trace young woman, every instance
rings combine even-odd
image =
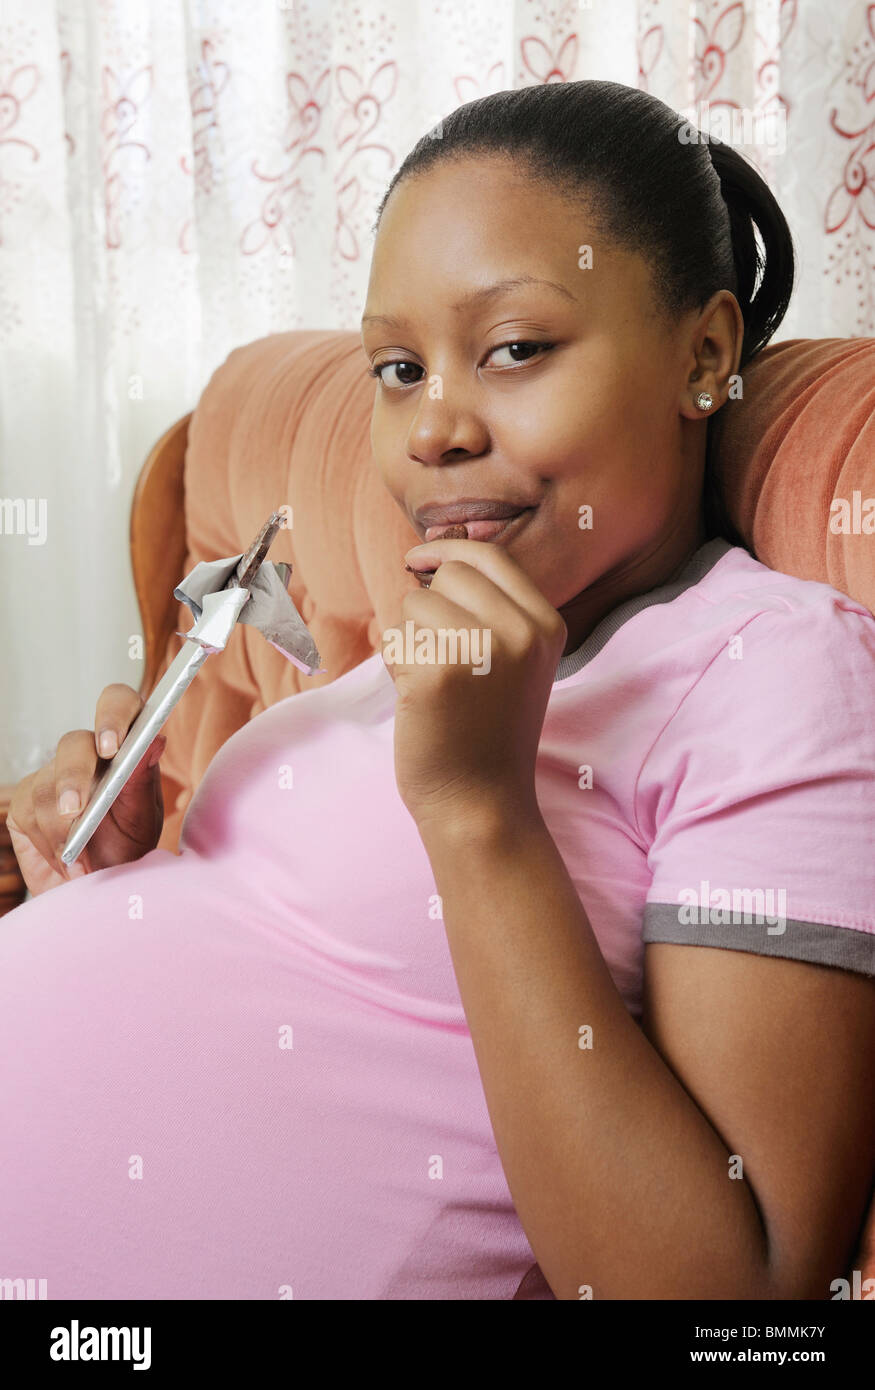
[[[271,706],[221,747],[187,812],[178,858],[155,847],[162,821],[157,765],[144,765],[84,855],[86,873],[61,887],[62,794],[88,795],[105,725],[121,740],[140,703],[117,685],[100,696],[94,730],[65,735],[52,763],[20,784],[11,810],[16,848],[36,896],[3,920],[0,942],[0,1243],[4,1270],[47,1279],[49,1298],[616,1299],[825,1299],[853,1260],[875,1165],[875,735],[875,618],[833,587],[775,573],[750,556],[723,516],[707,450],[707,423],[783,318],[794,278],[791,236],[767,185],[731,148],[690,141],[684,120],[657,99],[614,83],[578,82],[497,93],[458,109],[408,155],[381,204],[362,337],[377,384],[371,436],[376,467],[423,541],[402,562],[435,578],[403,596],[397,631],[414,633],[421,659],[385,633],[382,650],[335,682]],[[452,660],[449,634],[467,634],[489,661]]]

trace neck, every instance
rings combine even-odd
[[[559,610],[566,623],[568,635],[562,656],[568,655],[577,649],[605,616],[625,600],[650,591],[677,578],[691,558],[707,539],[703,514],[701,510],[689,523],[659,541],[647,554],[637,556],[603,575]]]

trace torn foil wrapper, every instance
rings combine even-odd
[[[240,612],[237,621],[255,626],[269,642],[289,660],[308,675],[324,672],[314,640],[299,614],[285,587],[289,572],[289,566],[263,561],[250,586],[250,596]],[[174,597],[188,606],[196,620],[201,617],[204,596],[221,590],[236,569],[242,557],[243,552],[235,556],[219,560],[199,562],[174,590]]]
[[[196,619],[189,632],[178,634],[185,642],[137,714],[115,756],[108,763],[95,786],[87,806],[71,827],[59,860],[69,865],[78,857],[128,781],[171,712],[210,655],[224,649],[238,620],[256,626],[273,646],[308,675],[322,671],[318,651],[285,588],[290,567],[263,561],[256,570],[257,559],[278,529],[279,517],[276,513],[262,529],[249,551],[223,560],[199,563],[174,590],[174,597],[187,605]]]

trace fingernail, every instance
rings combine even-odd
[[[66,789],[59,798],[58,807],[60,814],[64,815],[77,813],[80,809],[80,800],[79,795],[74,789]]]
[[[99,736],[98,745],[101,755],[105,757],[110,757],[114,756],[118,749],[118,741],[116,733],[111,730],[103,730]]]

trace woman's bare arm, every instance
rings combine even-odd
[[[634,1022],[614,984],[560,853],[541,818],[475,812],[420,828],[442,902],[443,918],[500,1158],[519,1217],[546,1279],[559,1299],[613,1299],[829,1299],[829,1282],[845,1274],[864,1214],[875,1161],[875,980],[842,970],[730,950],[658,944],[646,947],[644,1027]]]

